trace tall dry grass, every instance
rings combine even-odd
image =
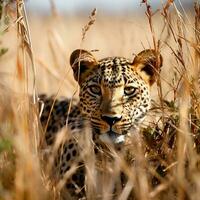
[[[77,85],[74,81],[68,62],[71,51],[80,47],[93,50],[97,57],[103,57],[117,55],[131,57],[144,48],[153,48],[163,54],[163,67],[159,78],[152,91],[154,102],[146,120],[141,126],[141,131],[133,134],[134,136],[126,147],[128,154],[125,156],[109,146],[112,162],[102,153],[103,162],[99,163],[93,154],[90,131],[86,130],[86,135],[79,142],[84,149],[82,156],[85,162],[87,178],[85,183],[87,187],[86,194],[88,199],[111,199],[113,187],[117,185],[115,193],[117,199],[128,199],[128,195],[133,199],[198,199],[200,195],[200,175],[199,171],[200,133],[199,128],[200,122],[199,117],[200,113],[199,102],[199,41],[200,7],[199,3],[194,3],[194,8],[190,15],[183,8],[176,6],[180,3],[168,0],[156,12],[152,9],[149,1],[143,1],[144,15],[107,17],[92,13],[88,23],[88,19],[84,17],[70,17],[66,19],[58,14],[52,0],[52,16],[45,18],[32,17],[28,20],[23,0],[15,1],[0,1],[0,28],[1,32],[0,55],[1,76],[0,95],[0,199],[59,199],[61,190],[64,185],[63,181],[51,179],[51,169],[54,157],[49,156],[48,150],[42,139],[43,132],[38,118],[39,114],[37,98],[38,93],[45,92],[49,94],[64,95],[69,97],[73,96],[77,97],[78,91]],[[122,188],[121,170],[124,174],[122,179],[128,179]],[[101,176],[97,176],[97,171],[101,171]],[[70,173],[77,167],[75,162],[74,167]],[[70,174],[66,174],[66,180]],[[33,94],[31,99],[29,94]]]

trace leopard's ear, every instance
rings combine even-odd
[[[76,49],[78,50],[73,51],[70,57],[70,64],[73,70],[75,80],[79,82],[80,84],[83,81],[86,76],[87,78],[87,76],[91,70],[93,70],[96,66],[97,68],[98,62],[95,58],[89,51],[81,49]]]
[[[162,64],[163,59],[160,53],[155,51],[156,50],[148,49],[146,50],[144,50],[141,52],[134,58],[133,65],[135,69],[138,73],[145,81],[151,85],[155,82],[156,79],[159,74]]]

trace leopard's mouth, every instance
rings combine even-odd
[[[105,133],[100,135],[100,137],[99,137],[102,142],[110,143],[119,144],[123,143],[125,140],[125,134],[119,134],[111,130]]]
[[[106,131],[105,132],[98,128],[93,126],[92,129],[93,129],[93,133],[94,135],[98,135],[98,137],[101,141],[105,143],[116,144],[120,144],[124,143],[127,135],[129,131],[128,130],[124,130],[120,132],[122,133],[115,132],[111,127],[110,130]]]

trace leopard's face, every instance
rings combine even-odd
[[[81,85],[80,92],[80,107],[83,115],[89,119],[94,130],[95,130],[101,134],[107,134],[113,139],[118,136],[127,134],[129,131],[131,129],[138,125],[144,117],[149,108],[150,104],[150,97],[149,86],[132,68],[131,63],[128,59],[117,57],[112,58],[107,58],[100,61],[97,68],[89,75]]]
[[[80,86],[80,107],[83,117],[87,119],[90,123],[94,133],[99,135],[101,139],[109,139],[115,143],[123,142],[126,136],[135,131],[133,131],[144,118],[150,106],[150,87],[154,81],[156,72],[153,68],[155,65],[155,52],[151,50],[146,51],[136,57],[133,62],[125,58],[117,57],[106,58],[99,61],[96,61],[90,53],[84,50],[76,50],[79,54],[78,61],[74,59],[72,54],[71,59],[71,63],[74,70],[74,75]],[[76,65],[76,68],[81,68],[77,72],[73,66]]]

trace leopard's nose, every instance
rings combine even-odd
[[[122,116],[120,115],[113,115],[115,116],[111,115],[113,116],[105,115],[101,115],[101,119],[111,126],[112,126],[117,122],[121,120]]]

